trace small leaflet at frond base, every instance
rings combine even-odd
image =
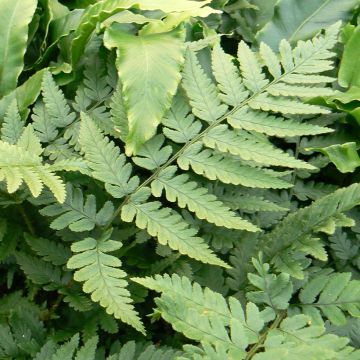
[[[112,314],[118,319],[132,326],[136,329],[144,334],[145,330],[132,304],[132,300],[129,292],[126,288],[128,282],[125,280],[126,274],[120,267],[122,262],[116,257],[107,253],[119,249],[122,245],[119,241],[108,240],[108,235],[98,240],[89,238],[76,242],[71,246],[71,250],[75,253],[66,264],[69,269],[76,269],[74,275],[74,279],[80,282],[84,282],[83,291],[91,294],[91,299],[95,302],[99,302],[106,310],[108,314]]]

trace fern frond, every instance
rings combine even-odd
[[[301,201],[305,201],[309,199],[316,200],[335,191],[336,190],[336,186],[319,182],[310,181],[306,182],[300,180],[296,180],[293,190],[293,194]]]
[[[220,200],[222,201],[233,210],[241,210],[247,212],[263,211],[270,212],[284,212],[288,211],[288,208],[279,205],[266,199],[263,197],[250,194],[243,193],[234,189],[225,192],[219,195]]]
[[[139,179],[136,177],[130,177],[132,169],[130,164],[126,162],[126,158],[124,154],[120,154],[120,149],[111,141],[106,137],[104,137],[99,129],[91,119],[86,114],[81,113],[81,123],[79,141],[83,152],[90,168],[92,177],[104,182],[106,191],[116,198],[120,198],[129,194],[134,191],[139,184]]]
[[[101,102],[105,100],[109,96],[111,92],[111,88],[107,83],[106,74],[104,70],[105,66],[104,60],[99,56],[89,56],[86,60],[84,74],[84,92],[87,97],[91,100],[97,102]],[[95,48],[94,53],[97,49],[98,54],[101,51],[98,45],[96,50]],[[99,45],[101,44],[99,41]]]
[[[1,140],[10,144],[16,144],[20,137],[23,130],[25,124],[22,120],[19,113],[16,98],[10,104],[5,115],[1,130]]]
[[[154,170],[158,168],[162,165],[168,160],[172,153],[172,147],[169,145],[162,147],[165,139],[163,135],[157,135],[152,138],[142,145],[138,151],[137,156],[132,158],[135,164],[146,169],[150,170]]]
[[[44,143],[49,143],[53,141],[58,135],[58,131],[56,128],[56,124],[51,120],[43,102],[37,102],[33,109],[33,113],[31,117],[33,121],[33,126],[36,134],[40,141]]]
[[[246,166],[225,154],[221,154],[215,153],[209,150],[202,150],[202,145],[198,143],[187,148],[178,159],[179,167],[184,170],[188,170],[190,166],[194,171],[196,173],[204,176],[211,180],[219,180],[226,184],[241,185],[249,187],[268,188],[287,188],[292,185],[267,173],[263,170]]]
[[[99,302],[101,306],[105,307],[108,314],[112,314],[118,319],[132,326],[139,331],[143,333],[145,332],[144,328],[135,311],[131,300],[129,291],[126,289],[127,283],[124,279],[126,273],[120,269],[121,261],[116,257],[107,253],[118,249],[123,245],[117,241],[109,240],[109,234],[105,234],[105,236],[98,240],[91,238],[87,238],[72,244],[71,249],[75,254],[68,260],[67,267],[70,269],[76,269],[74,275],[74,279],[80,282],[84,282],[83,291],[91,294],[91,299],[95,302]]]
[[[283,83],[278,83],[272,85],[268,87],[267,92],[274,96],[288,96],[295,97],[310,98],[320,96],[331,96],[336,94],[336,92],[330,88],[325,87],[321,88],[312,86],[296,86],[290,85]]]
[[[344,359],[349,360],[356,359],[360,356],[360,351],[348,346],[347,347],[348,339],[339,337],[332,334],[326,334],[324,326],[319,326],[311,325],[311,318],[305,315],[295,315],[295,316],[284,319],[278,328],[272,329],[268,332],[266,340],[264,344],[264,352],[258,353],[252,358],[255,360],[270,360],[275,358],[281,360],[286,360],[290,359],[299,360],[304,358],[304,353],[314,359]]]
[[[176,166],[171,166],[162,171],[151,184],[152,194],[157,197],[160,197],[164,189],[167,200],[178,203],[179,207],[183,208],[186,207],[200,219],[205,220],[218,226],[223,226],[228,228],[248,230],[249,231],[256,231],[257,227],[245,220],[240,218],[213,195],[208,193],[206,188],[199,187],[197,183],[193,181],[189,181],[189,176],[185,174],[175,176],[176,170]]]
[[[145,202],[148,198],[151,190],[147,188],[143,188],[139,191],[131,196],[129,202],[122,207],[121,216],[122,220],[128,222],[132,222],[135,216],[137,226],[141,229],[146,229],[149,234],[158,238],[159,243],[163,245],[168,245],[170,248],[190,257],[206,263],[228,267],[228,265],[214,255],[202,238],[196,236],[197,230],[189,226],[179,214],[169,208],[163,208],[160,202]]]
[[[35,237],[28,234],[24,234],[24,238],[28,244],[37,255],[41,256],[44,260],[53,264],[54,265],[64,265],[67,261],[71,255],[71,253],[69,249],[59,242],[51,241],[47,239],[39,237]]]
[[[313,166],[303,161],[297,159],[265,142],[258,142],[255,137],[243,132],[237,133],[234,131],[229,130],[227,125],[218,125],[210,130],[203,138],[203,141],[206,146],[213,149],[217,149],[225,153],[227,152],[241,157],[244,161],[254,161],[260,164],[289,167],[294,168],[314,169]]]
[[[0,181],[6,180],[7,184],[7,192],[12,193],[19,189],[23,181],[28,186],[33,196],[36,197],[40,195],[44,184],[51,190],[58,201],[63,202],[65,198],[65,187],[61,179],[54,173],[50,164],[42,164],[42,159],[40,155],[42,151],[39,141],[33,133],[30,127],[27,133],[34,142],[25,144],[30,138],[25,136],[19,139],[20,144],[12,145],[0,140],[0,153],[2,154],[0,162]]]
[[[208,78],[200,66],[195,54],[189,50],[187,50],[184,67],[183,80],[183,86],[190,100],[193,114],[199,118],[208,122],[212,123],[225,114],[228,106],[221,104],[216,87]]]
[[[279,60],[277,56],[271,48],[265,43],[261,42],[260,44],[259,51],[261,58],[261,59],[267,68],[269,72],[273,77],[273,78],[277,78],[280,77],[282,72],[281,67]],[[291,47],[290,49],[289,48],[290,52],[289,55],[291,59]],[[290,70],[292,65],[292,61],[289,62],[291,62],[291,66],[289,66],[289,70]]]
[[[16,254],[16,260],[19,265],[23,271],[30,280],[36,284],[42,285],[51,284],[52,287],[61,285],[61,272],[59,267],[55,267],[49,263],[42,260],[38,258],[20,252]]]
[[[240,64],[240,68],[244,84],[253,94],[258,93],[270,82],[266,79],[261,67],[254,53],[250,49],[248,45],[243,41],[241,41],[238,46],[238,51],[237,53]]]
[[[254,304],[248,302],[245,312],[239,301],[234,298],[229,298],[229,303],[227,303],[223,296],[214,292],[207,288],[203,289],[196,283],[192,284],[186,277],[180,277],[174,274],[171,279],[167,274],[163,277],[158,275],[154,278],[133,278],[134,281],[146,287],[162,293],[161,298],[156,299],[156,303],[163,318],[172,325],[175,330],[181,332],[188,338],[204,343],[208,343],[217,347],[223,347],[229,354],[229,358],[244,359],[245,351],[249,344],[255,343],[259,340],[260,332],[264,326],[271,318],[270,314],[261,313]],[[230,326],[230,335],[225,327]]]
[[[182,95],[178,93],[173,100],[172,106],[163,119],[162,122],[165,127],[163,131],[165,136],[177,143],[186,143],[192,140],[195,136],[199,134],[202,126],[200,121],[194,120],[194,116],[191,114],[189,106]]]
[[[293,287],[292,283],[290,280],[290,275],[286,273],[282,273],[278,275],[272,274],[269,272],[270,266],[262,261],[262,257],[260,256],[259,260],[253,258],[252,262],[258,274],[248,273],[248,278],[251,284],[260,290],[254,291],[249,291],[246,295],[249,300],[257,304],[265,304],[271,307],[275,310],[278,309],[283,310],[288,308],[290,299],[292,295]]]
[[[129,341],[123,345],[119,353],[109,356],[106,360],[174,360],[179,358],[182,354],[182,352],[165,346],[158,346],[142,344],[141,343],[137,344],[133,341]]]
[[[325,133],[333,132],[333,129],[325,127],[298,122],[267,114],[263,112],[251,110],[250,108],[245,106],[229,116],[228,119],[229,124],[235,128],[251,131],[256,131],[270,136],[283,137],[314,135]]]
[[[286,217],[269,233],[264,236],[260,242],[261,247],[265,253],[272,261],[279,270],[282,271],[282,264],[286,262],[300,265],[295,261],[290,259],[289,256],[293,256],[292,250],[301,247],[301,241],[305,241],[310,235],[330,219],[335,217],[343,212],[349,210],[360,203],[360,184],[354,184],[348,187],[340,189],[329,195],[325,196],[314,202],[309,206],[301,209],[294,213],[290,214]],[[294,276],[291,272],[291,269],[287,268],[287,272]],[[299,271],[295,276],[299,277]]]
[[[62,90],[58,87],[49,71],[45,71],[43,77],[42,88],[43,102],[44,100],[46,110],[52,121],[58,127],[65,127],[72,123],[75,119],[75,113],[71,112],[69,105],[67,103]]]
[[[51,359],[52,360],[71,360],[79,344],[79,334],[75,334],[69,341],[59,347],[54,354]]]
[[[70,230],[77,232],[88,231],[94,229],[95,226],[102,226],[106,224],[112,216],[114,211],[114,205],[108,200],[101,209],[97,213],[96,204],[96,199],[94,195],[87,195],[85,202],[81,189],[72,187],[69,182],[66,187],[66,198],[63,204],[59,204],[57,203],[49,205],[39,211],[43,216],[56,217],[56,219],[51,222],[50,226],[52,229],[59,230],[69,227]]]
[[[354,258],[358,254],[359,246],[355,243],[348,237],[346,232],[337,229],[333,235],[329,239],[331,248],[337,258],[345,261]]]
[[[214,76],[218,83],[218,86],[221,92],[220,97],[222,101],[231,106],[238,106],[248,97],[249,93],[245,88],[239,75],[236,66],[232,62],[231,56],[227,55],[222,49],[219,44],[214,46],[212,54],[212,68]]]
[[[274,97],[263,93],[258,95],[255,99],[251,99],[248,103],[249,107],[255,110],[259,110],[276,112],[284,114],[329,114],[331,111],[325,108],[315,105],[311,105],[303,103],[297,100],[285,98],[286,97]]]
[[[333,324],[339,326],[346,324],[347,320],[344,312],[348,312],[352,317],[360,317],[360,280],[351,280],[351,273],[336,273],[328,275],[326,274],[317,276],[309,281],[300,292],[299,297],[301,310],[305,314],[316,318],[321,317],[320,312]]]

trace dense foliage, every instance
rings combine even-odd
[[[0,359],[72,360],[228,359],[281,360],[360,360],[360,198],[358,140],[360,117],[360,47],[359,0],[36,0],[0,0],[0,260]]]

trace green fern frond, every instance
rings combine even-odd
[[[337,273],[328,275],[327,274],[316,276],[308,282],[300,292],[299,296],[300,304],[303,313],[316,319],[321,318],[320,312],[333,324],[339,326],[346,324],[347,320],[344,311],[355,317],[360,317],[360,280],[351,280],[351,273]]]
[[[51,119],[52,123],[58,127],[65,127],[72,123],[75,119],[75,114],[71,111],[62,91],[57,85],[52,77],[51,73],[49,71],[45,71],[43,76],[42,89],[42,93],[46,111]]]
[[[18,144],[12,145],[0,140],[0,152],[2,155],[0,162],[0,181],[6,180],[7,184],[7,192],[12,193],[19,189],[23,181],[28,186],[33,196],[36,197],[40,195],[44,184],[51,190],[58,201],[63,202],[65,198],[65,187],[62,181],[52,170],[51,165],[42,163],[41,155],[42,151],[40,143],[29,126],[26,132],[24,131],[23,136],[19,139]]]
[[[260,244],[265,254],[270,258],[277,268],[281,271],[285,263],[300,264],[295,261],[290,259],[289,256],[294,256],[292,251],[302,247],[301,242],[306,241],[308,237],[325,223],[343,212],[349,210],[360,203],[360,184],[354,184],[348,187],[340,189],[329,195],[325,196],[314,202],[309,206],[301,209],[294,213],[290,214],[275,227],[274,230],[267,234],[261,239]],[[291,269],[287,267],[287,272],[296,277],[302,276],[301,272],[292,273]],[[305,251],[306,255],[309,252]]]
[[[222,226],[235,229],[242,229],[250,231],[257,231],[257,227],[245,220],[239,217],[217,199],[215,195],[209,194],[207,188],[199,187],[197,183],[193,181],[189,181],[189,176],[185,174],[179,175],[175,175],[176,171],[176,166],[171,166],[162,171],[151,184],[152,194],[157,197],[160,197],[164,189],[168,201],[177,202],[180,208],[186,207],[200,219],[205,220],[218,226]]]
[[[146,202],[150,194],[150,188],[143,188],[130,198],[129,202],[122,207],[121,214],[122,221],[131,222],[136,218],[136,225],[141,229],[146,229],[149,234],[158,238],[159,243],[163,245],[168,245],[170,248],[190,257],[206,263],[228,267],[227,264],[214,255],[202,238],[196,236],[197,230],[189,226],[178,213],[169,208],[162,207],[161,202]]]
[[[348,339],[339,337],[332,334],[326,334],[324,326],[319,326],[311,325],[311,318],[305,315],[297,315],[283,320],[278,328],[272,329],[268,332],[266,340],[264,344],[264,351],[256,354],[253,358],[255,360],[270,360],[275,358],[281,360],[286,360],[290,359],[299,360],[303,359],[305,353],[315,359],[344,359],[348,360],[357,359],[360,355],[360,351],[353,348],[347,345]]]
[[[51,120],[43,102],[37,102],[33,109],[33,113],[31,117],[33,121],[33,126],[36,134],[40,141],[44,143],[48,143],[53,141],[58,135],[58,131],[56,128],[56,123]]]
[[[301,123],[276,116],[270,115],[264,112],[255,111],[246,106],[244,106],[228,117],[228,121],[231,126],[235,128],[259,132],[270,136],[283,137],[314,135],[325,133],[333,132],[333,129],[305,123]]]
[[[136,343],[133,341],[129,341],[123,345],[119,353],[109,356],[106,360],[174,360],[178,359],[182,352],[165,346],[157,346],[144,344],[140,343]]]
[[[203,141],[206,146],[213,149],[217,149],[222,152],[236,155],[246,161],[254,161],[259,164],[290,167],[295,168],[314,169],[313,166],[303,161],[296,159],[288,154],[274,147],[270,143],[256,141],[256,138],[250,134],[243,132],[236,133],[236,132],[229,129],[227,125],[218,125],[212,129],[204,136]]]
[[[41,285],[51,284],[52,287],[60,286],[61,282],[61,272],[59,267],[55,267],[49,263],[38,258],[20,252],[16,254],[16,260],[25,274],[33,283]]]
[[[157,135],[152,138],[142,145],[138,151],[137,156],[132,158],[135,164],[146,169],[150,170],[154,170],[158,168],[162,165],[168,160],[172,153],[172,147],[169,145],[162,147],[165,139],[163,135]]]
[[[189,50],[188,50],[186,54],[184,67],[183,80],[182,84],[188,95],[192,109],[193,114],[199,118],[208,122],[212,123],[226,113],[227,106],[221,103],[216,86],[209,80],[200,66],[195,54]]]
[[[266,188],[287,188],[292,186],[285,181],[273,176],[261,169],[247,166],[225,154],[216,153],[207,149],[202,151],[202,144],[196,143],[187,148],[178,159],[179,167],[183,170],[188,170],[191,165],[192,170],[196,173],[204,176],[211,180],[219,180],[226,184],[241,185],[249,187]]]
[[[79,141],[90,169],[91,169],[91,176],[105,183],[105,188],[114,198],[121,198],[133,192],[139,184],[139,179],[136,177],[131,177],[131,165],[126,162],[126,158],[124,154],[120,154],[120,149],[111,141],[106,137],[104,137],[99,129],[91,119],[86,114],[82,113],[81,118],[81,123]]]
[[[92,238],[87,238],[77,242],[71,246],[71,250],[75,253],[68,261],[67,266],[70,269],[76,269],[74,275],[74,279],[80,282],[84,282],[83,291],[91,294],[91,299],[95,302],[99,302],[106,310],[108,314],[112,314],[118,319],[132,326],[142,333],[146,332],[133,307],[129,292],[126,288],[128,282],[124,280],[126,273],[120,269],[121,261],[116,257],[106,253],[117,250],[123,245],[117,241],[109,240],[109,234],[105,234],[103,238],[96,240]]]
[[[331,111],[325,108],[316,105],[312,105],[306,104],[300,101],[292,99],[270,96],[264,93],[260,93],[255,99],[251,99],[248,103],[249,107],[255,110],[259,110],[276,112],[284,114],[329,114]]]
[[[39,237],[35,237],[28,234],[24,234],[24,238],[33,251],[36,253],[46,261],[51,263],[54,265],[64,265],[67,261],[71,255],[71,253],[69,249],[59,242],[51,241],[47,239]]]
[[[58,348],[51,358],[51,360],[72,360],[74,354],[79,344],[79,334],[75,334],[70,340]]]
[[[255,55],[244,41],[241,41],[238,46],[238,51],[237,53],[240,64],[241,73],[245,87],[247,88],[254,94],[261,92],[269,83],[269,81],[265,76],[260,64],[257,59]]]
[[[134,278],[133,280],[144,286],[162,293],[161,298],[156,299],[158,310],[164,319],[172,325],[175,330],[181,332],[188,338],[217,347],[224,347],[230,358],[242,359],[246,357],[246,347],[259,341],[260,333],[266,323],[273,318],[271,312],[260,312],[254,304],[248,302],[245,312],[239,301],[234,298],[229,298],[229,303],[220,295],[207,288],[203,289],[196,283],[192,284],[186,277],[179,278],[176,274],[171,279],[167,274],[163,277],[158,275],[154,278]],[[228,325],[230,329],[230,333],[226,330]]]
[[[190,112],[191,110],[188,104],[180,93],[178,93],[173,100],[172,106],[163,119],[162,124],[166,126],[163,131],[165,136],[177,143],[186,143],[192,140],[195,136],[199,134],[202,126],[199,120],[194,120],[194,116]]]
[[[264,198],[264,197],[240,192],[240,191],[234,189],[230,189],[218,195],[221,201],[233,210],[241,210],[247,212],[265,211],[268,212],[284,212],[288,211],[288,208],[279,205]]]
[[[278,275],[269,273],[270,265],[262,262],[262,257],[260,256],[259,260],[253,258],[252,262],[258,274],[248,273],[249,282],[259,290],[255,291],[249,291],[246,295],[249,300],[257,304],[265,304],[276,310],[283,310],[288,308],[290,299],[292,295],[293,287],[292,283],[290,280],[290,275],[286,273],[282,273]]]
[[[114,205],[108,200],[99,211],[97,211],[96,204],[96,199],[94,195],[87,195],[85,202],[82,191],[78,188],[74,188],[68,183],[66,187],[66,198],[63,204],[59,204],[57,203],[49,205],[40,210],[40,213],[45,216],[56,217],[56,219],[51,222],[50,226],[52,229],[59,230],[69,227],[70,230],[77,232],[88,231],[92,230],[96,226],[102,226],[106,224],[112,216],[114,211]]]
[[[10,104],[5,115],[1,130],[1,140],[10,144],[16,144],[20,137],[22,133],[25,124],[22,120],[19,113],[16,98]]]
[[[87,97],[92,101],[101,102],[108,98],[111,92],[111,88],[107,83],[104,60],[99,56],[94,56],[94,54],[90,54],[90,56],[86,60],[84,74],[84,92]],[[93,51],[98,53],[101,51],[98,45]]]
[[[238,106],[248,97],[249,93],[245,88],[239,75],[236,66],[233,64],[231,56],[227,55],[217,43],[214,47],[212,54],[212,68],[214,76],[218,83],[219,90],[221,91],[220,97],[222,101],[231,106]]]

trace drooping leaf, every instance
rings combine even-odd
[[[348,143],[332,145],[327,147],[321,148],[309,148],[309,150],[314,150],[320,152],[328,157],[334,164],[339,171],[343,173],[352,172],[358,167],[360,166],[360,158],[357,151],[357,146],[355,142],[348,142]]]
[[[16,88],[18,76],[19,76],[24,66],[23,59],[26,50],[28,33],[28,26],[36,9],[37,1],[35,0],[1,0],[0,23],[0,31],[2,38],[0,44],[0,98],[4,96]]]
[[[360,64],[360,26],[357,26],[349,40],[346,43],[344,47],[344,51],[342,55],[339,71],[338,77],[339,83],[341,86],[346,88],[352,86],[360,87],[360,76],[358,71]]]
[[[170,106],[180,80],[180,67],[184,60],[183,28],[179,27],[168,33],[135,36],[125,33],[115,23],[105,31],[104,43],[110,49],[114,47],[118,49],[117,65],[119,77],[123,87],[122,91],[127,112],[128,120],[128,133],[126,139],[126,153],[130,155],[137,152],[140,146],[153,136],[163,116]]]
[[[271,21],[264,26],[258,33],[256,37],[258,41],[264,42],[270,46],[276,51],[281,39],[287,39],[290,43],[294,43],[299,40],[306,40],[314,35],[322,29],[325,29],[339,20],[346,21],[350,18],[352,9],[358,4],[358,0],[345,0],[341,1],[333,0],[304,0],[300,1],[294,0],[281,0],[276,4],[274,15]]]

